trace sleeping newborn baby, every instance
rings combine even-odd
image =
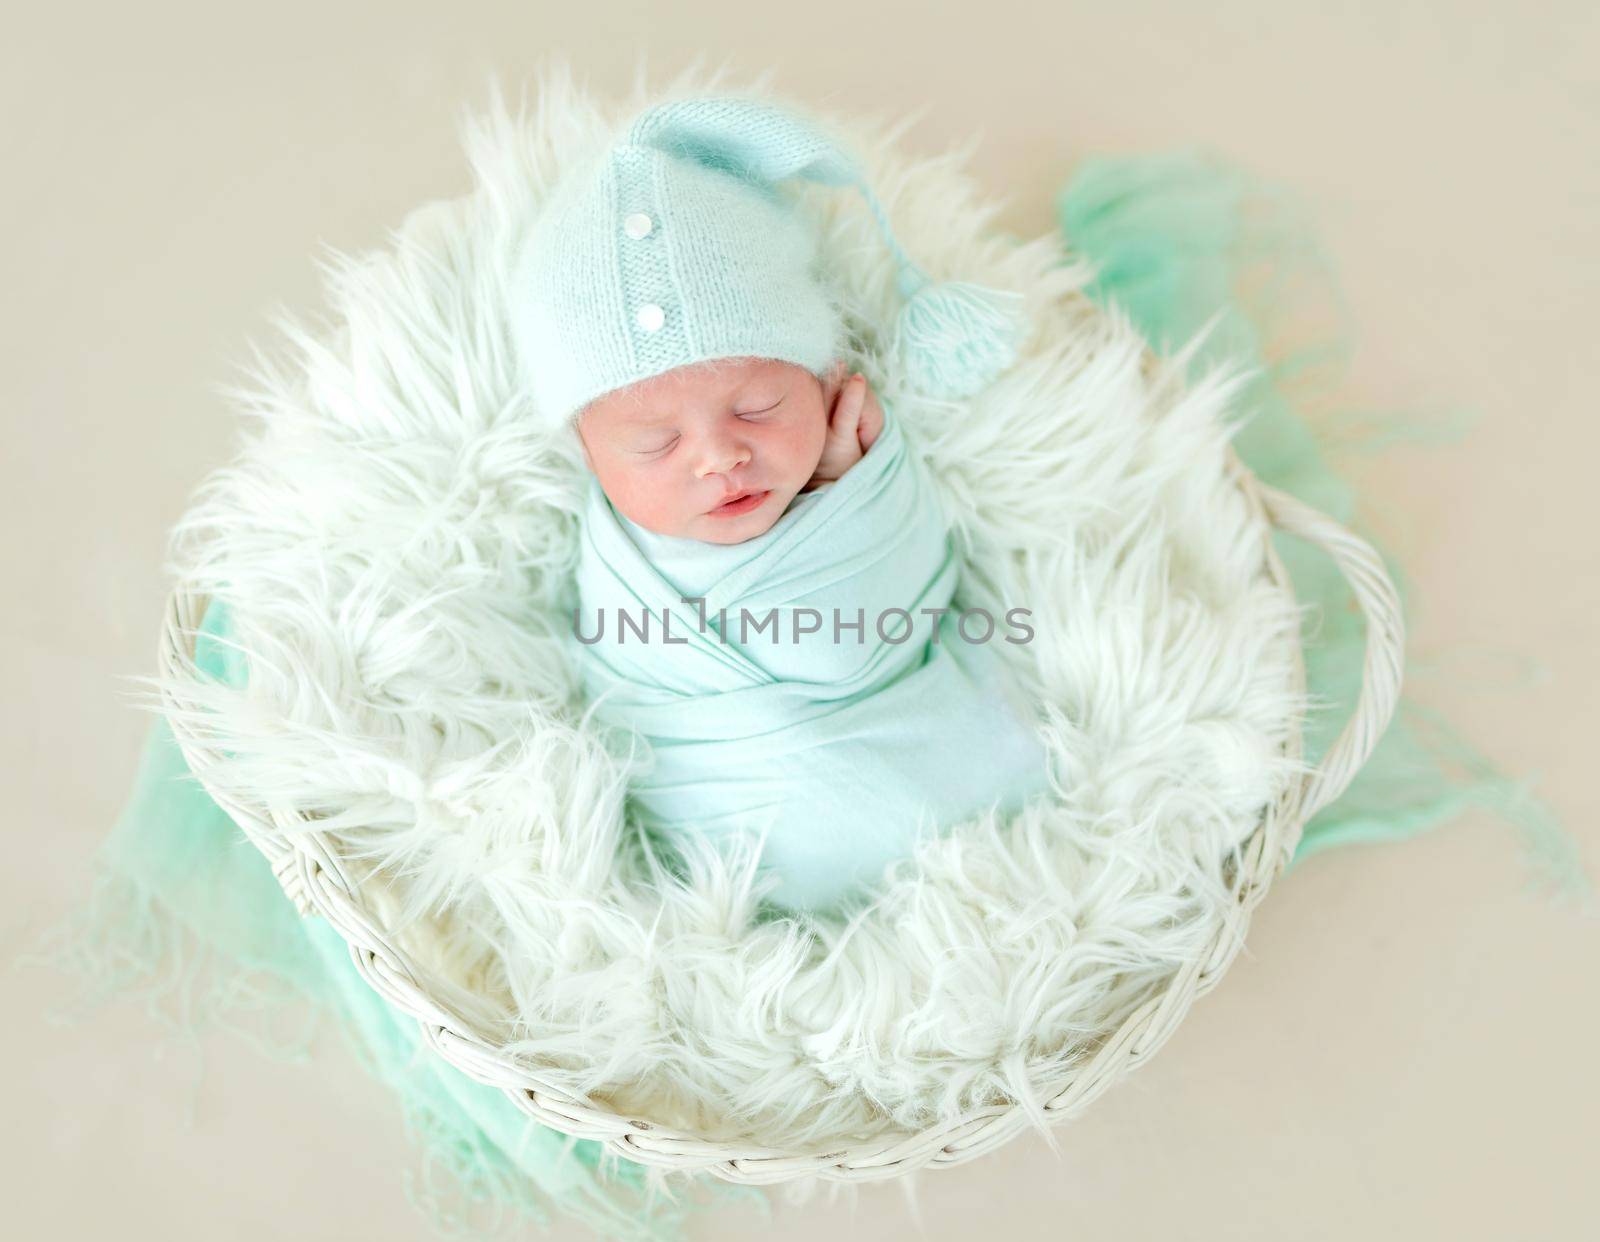
[[[583,408],[575,424],[591,474],[579,567],[578,633],[585,687],[601,720],[639,731],[654,759],[629,789],[636,808],[659,843],[682,846],[685,834],[753,833],[762,841],[761,866],[778,877],[768,899],[787,910],[829,908],[913,849],[919,837],[992,807],[1004,814],[1047,786],[1045,756],[997,659],[982,641],[983,624],[960,627],[951,603],[959,568],[927,478],[863,377],[836,365],[822,377],[780,359],[738,358],[681,367],[602,397]],[[1002,642],[1006,627],[996,626],[985,641]]]
[[[896,410],[839,367],[852,334],[816,229],[780,183],[790,179],[862,190],[892,260],[870,276],[906,300],[895,318],[864,330],[885,333],[883,359],[905,391],[941,400],[975,395],[1013,358],[1026,324],[1017,295],[966,284],[935,284],[899,248],[855,158],[805,118],[761,100],[714,96],[672,100],[647,109],[595,160],[565,170],[531,224],[507,275],[508,312],[534,413],[559,434],[577,436],[587,465],[573,647],[595,718],[631,731],[649,752],[630,785],[631,804],[656,841],[685,851],[747,833],[775,886],[769,899],[788,910],[828,908],[914,850],[918,837],[988,810],[1008,811],[1049,786],[1043,745],[1009,682],[996,644],[1030,638],[1026,623],[951,611],[960,569],[933,484],[908,446]],[[870,248],[851,241],[844,252],[870,264]]]

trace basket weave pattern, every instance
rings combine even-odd
[[[159,640],[158,662],[165,680],[164,706],[189,768],[271,864],[280,885],[302,914],[324,916],[347,942],[359,973],[385,1000],[417,1020],[428,1043],[447,1061],[478,1082],[501,1088],[520,1110],[561,1133],[600,1141],[634,1162],[671,1169],[705,1171],[738,1184],[771,1184],[811,1177],[842,1181],[882,1180],[923,1167],[955,1165],[1001,1146],[1032,1124],[1017,1104],[989,1106],[931,1130],[901,1133],[828,1151],[799,1152],[709,1141],[635,1117],[621,1115],[541,1080],[537,1067],[509,1056],[429,992],[425,975],[376,919],[327,835],[267,808],[241,805],[207,785],[206,773],[219,759],[185,722],[199,705],[183,698],[182,685],[198,683],[193,646],[208,600],[180,585],[171,597]],[[1270,539],[1274,527],[1326,550],[1345,576],[1365,617],[1367,638],[1362,687],[1352,716],[1315,771],[1291,786],[1265,814],[1241,849],[1243,863],[1233,876],[1232,897],[1206,951],[1174,973],[1165,988],[1134,1009],[1085,1061],[1054,1080],[1034,1084],[1052,1125],[1076,1114],[1127,1072],[1150,1057],[1172,1033],[1195,1000],[1217,984],[1241,945],[1252,913],[1292,855],[1307,821],[1343,791],[1372,751],[1395,709],[1401,687],[1404,633],[1399,597],[1375,549],[1330,518],[1257,479],[1230,448],[1228,469],[1260,522],[1263,572],[1286,592],[1293,588]],[[1304,691],[1304,662],[1296,658],[1296,691]],[[1300,759],[1302,743],[1297,733],[1290,741],[1291,758]]]

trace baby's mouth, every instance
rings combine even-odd
[[[763,503],[770,492],[762,490],[746,490],[735,494],[717,507],[709,512],[708,516],[734,516],[751,510]]]

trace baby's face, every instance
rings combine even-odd
[[[823,382],[803,367],[770,359],[738,358],[677,368],[597,399],[582,411],[577,425],[585,459],[617,511],[638,525],[660,534],[724,544],[740,543],[768,530],[816,471],[825,441],[828,420]],[[748,492],[752,495],[725,505],[733,496]]]

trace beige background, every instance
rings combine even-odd
[[[1050,201],[1082,154],[1201,142],[1304,193],[1345,279],[1359,335],[1347,395],[1370,408],[1479,409],[1483,421],[1461,445],[1350,463],[1376,525],[1415,579],[1413,687],[1514,773],[1535,776],[1598,872],[1593,745],[1597,734],[1595,305],[1600,297],[1599,18],[1590,4],[1434,4],[1296,9],[1278,4],[857,4],[340,5],[284,3],[34,6],[9,18],[0,64],[6,217],[3,523],[4,788],[9,802],[0,943],[8,958],[83,895],[85,863],[121,805],[147,724],[120,701],[117,675],[152,672],[165,533],[204,474],[228,455],[232,417],[214,393],[274,305],[315,306],[317,249],[374,247],[412,204],[467,188],[454,130],[459,108],[481,102],[491,70],[514,82],[549,52],[567,52],[603,90],[621,89],[641,52],[657,76],[700,53],[844,108],[929,107],[906,142],[925,154],[980,130],[974,170],[1009,201],[1003,223],[1028,236],[1051,228]],[[1060,1132],[1061,1159],[1036,1139],[922,1181],[928,1238],[1569,1238],[1596,1222],[1600,928],[1528,891],[1512,833],[1474,814],[1422,840],[1313,858],[1259,912],[1247,953],[1150,1065]],[[8,1216],[18,1238],[423,1238],[399,1179],[414,1158],[393,1104],[330,1043],[312,1067],[277,1066],[226,1037],[212,1037],[194,1128],[181,1118],[188,1066],[152,1057],[156,1028],[131,1004],[111,1008],[90,1028],[51,1028],[40,1015],[68,994],[64,980],[32,968],[7,975],[9,1021],[1,1026]],[[778,1238],[915,1236],[894,1186],[875,1186],[848,1203],[779,1213]],[[699,1226],[700,1239],[750,1237],[756,1217],[732,1213]]]

